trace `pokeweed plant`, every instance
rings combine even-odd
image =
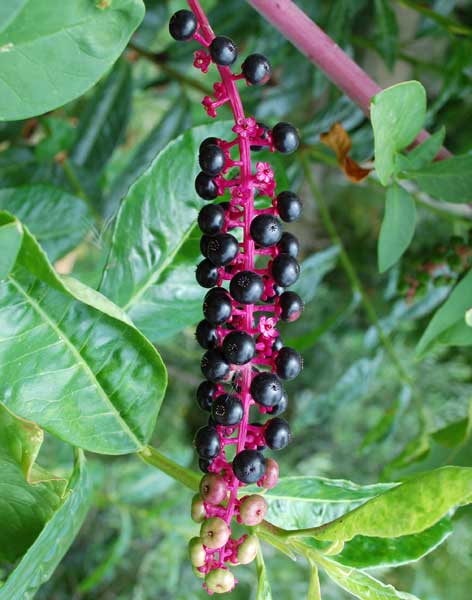
[[[284,448],[292,435],[282,413],[289,404],[280,380],[294,379],[303,364],[298,350],[311,348],[346,315],[333,315],[320,330],[304,319],[307,331],[283,344],[275,325],[296,320],[304,307],[297,290],[310,289],[338,260],[361,304],[402,383],[403,396],[420,396],[410,375],[413,365],[406,371],[362,284],[313,175],[312,155],[330,164],[313,141],[313,130],[322,131],[343,118],[369,128],[357,110],[336,95],[322,116],[312,116],[302,129],[302,149],[294,155],[290,178],[296,180],[301,167],[306,176],[306,198],[313,196],[333,246],[307,259],[298,282],[298,240],[280,226],[299,217],[302,202],[284,181],[284,169],[277,169],[278,189],[271,164],[251,159],[251,153],[266,150],[290,153],[298,146],[298,130],[284,121],[271,128],[244,113],[238,85],[247,83],[247,102],[260,102],[266,113],[285,114],[273,101],[269,110],[258,87],[268,82],[272,66],[262,53],[252,53],[242,62],[241,73],[232,73],[238,51],[229,37],[214,34],[197,0],[171,18],[170,31],[175,39],[200,42],[193,65],[205,73],[213,62],[220,79],[212,86],[183,74],[165,54],[142,48],[154,24],[167,21],[167,6],[147,2],[149,19],[129,42],[145,11],[141,0],[110,0],[70,2],[27,0],[0,8],[0,120],[27,120],[2,124],[0,217],[0,600],[24,600],[55,595],[42,589],[74,541],[92,504],[119,510],[121,521],[118,539],[70,594],[85,595],[108,579],[117,565],[129,557],[130,520],[151,516],[169,536],[168,554],[157,548],[162,575],[179,566],[180,552],[190,537],[190,561],[209,593],[246,594],[249,569],[239,569],[237,588],[232,568],[255,560],[258,579],[257,598],[270,599],[269,569],[265,568],[260,540],[286,558],[303,557],[309,566],[308,598],[321,598],[319,571],[332,598],[328,582],[360,599],[415,599],[374,578],[368,569],[412,564],[442,544],[452,532],[455,509],[472,501],[472,474],[469,466],[451,466],[450,447],[460,454],[470,437],[470,419],[462,415],[430,436],[447,447],[448,457],[411,476],[364,486],[346,480],[284,473],[262,452]],[[471,154],[451,157],[443,145],[444,129],[428,137],[420,132],[426,118],[426,93],[419,82],[407,82],[382,91],[292,1],[250,0],[253,5],[364,110],[371,109],[376,161],[365,169],[364,185],[372,186],[371,168],[387,192],[386,211],[379,241],[379,269],[388,270],[408,248],[415,230],[416,205],[422,203],[451,218],[469,219],[472,184]],[[196,432],[195,443],[203,478],[149,445],[167,385],[167,369],[154,345],[199,321],[201,298],[193,273],[197,260],[197,281],[209,290],[195,336],[206,352],[200,365],[206,380],[198,386],[197,402],[209,415],[208,424]],[[124,166],[113,154],[129,122],[133,64],[141,57],[161,70],[151,86],[177,85],[204,93],[203,106],[210,117],[229,107],[235,120],[190,129],[189,99],[183,96],[170,107]],[[449,297],[437,311],[418,344],[420,357],[439,345],[470,345],[472,275],[468,267],[468,250],[456,237],[451,244],[458,252],[440,252],[439,267],[447,261]],[[194,494],[190,513],[201,529],[197,536],[180,512],[176,521],[162,495],[162,471]],[[395,15],[385,2],[374,2],[382,34],[374,42],[389,65],[399,50]],[[283,61],[278,85],[307,105],[306,62]],[[410,466],[430,449],[422,430],[387,467]],[[365,437],[368,448],[396,427],[399,409],[395,408]],[[88,274],[80,255],[91,239],[109,257]],[[328,25],[355,18],[363,8],[335,2]],[[234,3],[225,1],[212,13],[224,32],[233,25]],[[90,95],[47,116],[43,114],[85,93],[114,63],[129,43],[128,51]],[[298,420],[310,422],[316,411],[301,397],[289,407]],[[337,383],[352,405],[356,402],[354,378],[350,369]],[[107,463],[107,474],[94,454],[138,456],[142,461]],[[456,22],[428,9],[428,17],[455,36]],[[177,65],[189,58],[174,43],[165,50]],[[313,451],[313,436],[301,436],[297,458]],[[328,412],[349,412],[345,406],[334,411],[331,396],[322,395]],[[314,381],[322,373],[310,365],[301,375]],[[135,507],[145,496],[153,506],[149,513]],[[41,450],[46,432],[54,460]],[[73,472],[62,453],[74,448]],[[367,364],[376,369],[382,358],[380,353]],[[150,482],[148,464],[160,471]],[[363,362],[360,377],[370,379]],[[467,453],[456,462],[468,465]],[[459,59],[457,79],[465,68]],[[273,552],[270,563],[282,564]],[[187,359],[179,346],[179,362]],[[345,472],[340,460],[335,472]]]

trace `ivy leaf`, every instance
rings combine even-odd
[[[426,138],[423,142],[414,148],[405,155],[401,154],[396,154],[396,171],[409,170],[417,170],[422,168],[433,160],[438,153],[444,141],[445,135],[445,127],[441,127],[440,129],[430,136]]]
[[[468,203],[472,201],[472,155],[462,155],[431,163],[418,170],[410,171],[405,171],[404,175],[410,179],[415,180],[420,188],[427,193],[442,200],[453,203]]]
[[[12,222],[3,224],[0,228],[0,280],[5,279],[14,265],[22,243],[23,231],[21,225],[18,221],[14,220]]]
[[[426,114],[426,93],[424,87],[417,81],[407,81],[390,87],[382,91],[373,97],[371,103],[371,120],[374,134],[375,150],[375,167],[381,183],[386,186],[395,169],[395,157],[396,153],[411,144],[423,126]]]
[[[20,9],[0,14],[0,70],[2,74],[0,85],[0,120],[10,120],[21,119],[44,113],[60,106],[81,95],[102,77],[122,52],[144,15],[144,6],[141,0],[116,0],[106,3],[92,1],[71,4],[56,0],[24,0]]]
[[[387,66],[391,70],[395,62],[398,51],[399,33],[398,25],[395,13],[388,0],[375,0],[374,5],[375,24],[376,28],[375,33],[377,48],[384,59]]]
[[[258,584],[256,596],[256,600],[272,600],[272,594],[267,572],[262,552],[259,545],[258,551],[256,557],[256,565],[258,577]]]
[[[92,489],[86,472],[84,455],[77,450],[77,458],[64,501],[57,509],[47,522],[39,535],[0,589],[0,600],[11,600],[16,597],[25,600],[32,600],[40,586],[48,580],[73,542],[84,520],[90,506]]]
[[[472,271],[469,271],[466,275],[455,287],[446,301],[436,312],[422,336],[418,344],[416,351],[418,357],[424,356],[436,342],[448,345],[463,341],[461,345],[468,345],[472,344],[472,331],[467,325],[464,318],[466,311],[470,308],[472,293]]]
[[[407,249],[412,241],[414,235],[416,224],[416,209],[415,200],[409,192],[395,183],[387,189],[385,211],[378,242],[378,255],[379,271],[382,273],[395,264]]]
[[[94,290],[71,278],[61,278],[55,273],[42,250],[24,226],[23,241],[14,268],[0,286],[0,394],[5,405],[17,415],[37,423],[46,430],[71,444],[99,453],[120,454],[142,450],[150,438],[166,386],[166,372],[159,354],[140,332],[136,330],[118,307]],[[0,226],[15,221],[6,213],[0,213]]]

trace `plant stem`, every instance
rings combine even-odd
[[[382,90],[380,86],[371,79],[338,45],[291,0],[246,0],[290,41],[317,66],[325,73],[328,78],[363,110],[369,116],[370,102],[372,97]],[[437,159],[448,159],[452,154],[443,146],[438,152]],[[424,129],[417,137],[413,145],[420,143],[431,135]]]
[[[322,221],[331,238],[332,242],[340,248],[340,258],[341,264],[351,284],[352,288],[360,294],[362,304],[369,319],[376,329],[379,337],[391,361],[395,367],[402,382],[412,385],[412,379],[404,368],[395,351],[389,336],[384,333],[380,324],[378,316],[372,303],[362,284],[353,264],[346,251],[332,218],[324,198],[316,184],[311,171],[310,164],[306,156],[302,156],[301,160],[307,182],[313,196],[316,200],[320,215]]]
[[[192,491],[198,491],[200,478],[199,478],[198,474],[180,465],[164,455],[154,448],[148,445],[144,450],[137,454],[147,463],[157,468],[175,480],[180,482]]]

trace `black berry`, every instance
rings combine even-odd
[[[271,269],[271,273],[274,280],[277,284],[286,287],[290,286],[297,281],[300,273],[300,267],[296,259],[287,254],[280,254],[272,260]]]
[[[254,377],[251,383],[250,392],[255,401],[265,407],[271,407],[280,402],[284,392],[280,380],[275,374],[267,372],[261,372]]]
[[[261,139],[267,139],[267,135],[269,130],[269,127],[263,123],[257,122],[258,127],[263,129],[263,133],[260,136]],[[254,151],[258,151],[262,150],[265,146],[257,145],[251,145],[251,150]]]
[[[212,324],[206,320],[201,320],[197,326],[196,331],[196,338],[201,347],[205,349],[209,349],[215,347],[218,342],[218,338],[216,326]]]
[[[283,321],[292,322],[297,320],[301,314],[305,305],[299,295],[294,292],[286,291],[279,298],[279,305],[281,309],[281,318]]]
[[[225,426],[233,426],[239,424],[243,417],[244,411],[242,403],[238,397],[228,394],[222,394],[215,399],[212,405],[211,412],[213,419],[217,424]]]
[[[250,228],[250,233],[253,240],[259,245],[263,247],[268,247],[276,244],[282,239],[282,226],[279,220],[275,217],[269,214],[262,214],[255,217],[251,223]]]
[[[237,239],[231,234],[217,234],[209,239],[206,249],[206,256],[217,266],[225,266],[231,263],[237,255],[239,251],[239,244]]]
[[[211,137],[204,139],[201,143],[199,148],[199,152],[202,153],[206,147],[210,145],[214,145],[218,146],[219,139],[215,137]]]
[[[207,144],[200,150],[199,159],[199,163],[200,167],[205,174],[211,177],[215,177],[221,172],[225,165],[225,155],[222,149],[218,146],[214,144]]]
[[[198,465],[199,465],[199,469],[204,473],[209,473],[209,467],[211,466],[212,462],[211,460],[203,459],[204,458],[199,458]]]
[[[271,412],[270,410],[270,414],[273,416],[277,416],[283,413],[284,413],[287,408],[288,404],[288,398],[286,393],[284,392],[279,402],[273,406]]]
[[[275,361],[277,375],[282,379],[289,380],[296,378],[303,368],[303,360],[299,352],[292,348],[288,347],[283,347],[279,351]]]
[[[223,341],[222,350],[225,357],[231,364],[243,365],[250,361],[254,357],[255,351],[255,344],[252,336],[243,331],[234,331],[227,334]]]
[[[212,178],[208,175],[200,171],[195,180],[195,189],[198,195],[202,198],[206,200],[212,200],[216,198],[218,194],[218,189],[216,184]]]
[[[242,64],[242,73],[248,82],[253,85],[263,85],[271,78],[271,65],[268,59],[261,54],[256,53],[248,56]]]
[[[202,287],[209,288],[215,286],[218,280],[218,269],[209,259],[205,259],[197,265],[196,276],[197,281]]]
[[[206,320],[215,325],[220,325],[230,318],[232,311],[232,305],[231,300],[227,293],[222,293],[209,294],[205,297],[203,305],[203,313]]]
[[[230,66],[237,60],[237,49],[234,43],[230,38],[223,36],[217,36],[212,41],[209,48],[210,54],[213,60],[217,65],[224,66]]]
[[[216,394],[217,388],[216,384],[212,382],[208,381],[203,381],[197,389],[197,402],[201,409],[210,412],[212,402]]]
[[[209,235],[213,235],[220,232],[223,229],[225,221],[225,212],[224,208],[217,204],[208,204],[203,206],[198,216],[198,224],[202,232]]]
[[[280,240],[277,245],[277,247],[280,253],[288,254],[294,258],[297,258],[300,248],[299,242],[297,238],[292,234],[288,232],[284,232]]]
[[[259,301],[264,291],[264,283],[260,275],[251,271],[241,271],[234,275],[230,283],[230,292],[232,297],[238,302],[242,304],[253,304]]]
[[[188,10],[178,10],[171,18],[169,24],[169,31],[171,36],[178,41],[186,41],[192,38],[197,28],[197,20],[194,14]]]
[[[272,346],[272,350],[276,352],[278,352],[283,346],[283,342],[280,335],[278,335],[275,339],[275,340]]]
[[[204,426],[197,431],[193,442],[197,452],[200,457],[207,460],[210,460],[216,457],[220,451],[221,446],[219,436],[216,428],[209,426]]]
[[[228,377],[230,368],[223,355],[219,350],[213,349],[209,349],[203,356],[201,362],[201,369],[205,378],[216,383],[223,381]]]
[[[289,443],[291,439],[291,433],[289,425],[285,419],[277,417],[270,420],[266,423],[264,434],[267,446],[273,450],[279,450],[285,448]]]
[[[276,206],[281,219],[286,222],[292,222],[296,220],[300,217],[302,210],[302,204],[300,198],[294,192],[288,191],[284,191],[279,193],[276,200]]]
[[[291,124],[284,122],[279,122],[272,130],[272,138],[274,146],[279,152],[288,154],[293,152],[299,147],[299,136],[296,128]]]
[[[200,240],[200,251],[203,256],[207,258],[208,258],[208,245],[212,237],[208,235],[203,235]]]
[[[248,484],[256,482],[264,476],[265,472],[265,459],[261,452],[254,450],[243,450],[235,456],[232,465],[234,475],[241,481]]]

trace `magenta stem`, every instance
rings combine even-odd
[[[362,109],[369,116],[371,98],[383,89],[375,82],[313,21],[291,0],[247,0],[251,5],[290,41],[299,50],[313,63],[321,69],[331,81]],[[435,158],[440,159],[450,158],[452,154],[443,146]],[[417,145],[430,136],[426,130],[422,130],[416,139],[413,145]]]

